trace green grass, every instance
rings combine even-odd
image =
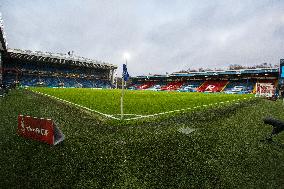
[[[270,116],[284,120],[283,105],[282,101],[271,101],[254,99],[227,106],[220,106],[213,108],[159,117],[130,121],[109,120],[100,116],[31,92],[27,90],[13,90],[4,98],[0,98],[0,183],[0,188],[282,188],[284,184],[284,147],[284,133],[274,138],[274,143],[260,141],[271,131],[271,127],[263,124],[262,118]],[[66,137],[65,141],[60,145],[53,147],[19,137],[16,132],[18,114],[51,118],[56,121]],[[191,133],[184,133],[180,130],[197,129]]]
[[[235,99],[241,99],[246,98],[253,95],[239,95],[215,94],[193,93],[169,92],[141,91],[133,91],[125,90],[124,101],[124,114],[132,114],[145,115],[158,113],[195,107],[195,106],[206,105],[213,103],[225,101],[231,101]],[[93,109],[106,114],[120,114],[120,104],[121,90],[98,90],[82,88],[81,89],[77,88],[73,89],[63,88],[59,89],[47,88],[31,88],[32,91],[37,91],[42,93],[47,94]]]

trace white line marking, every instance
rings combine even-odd
[[[174,112],[179,112],[185,110],[190,109],[192,108],[190,108],[185,109],[175,110],[171,111],[158,113],[149,115],[142,116],[133,118],[123,119],[127,121],[134,120],[144,118],[154,117],[155,116],[167,114]],[[220,102],[218,103],[214,103],[217,104],[224,104],[224,102]],[[198,108],[201,106],[196,106],[194,107],[193,108],[194,109]],[[206,107],[207,106],[209,105],[202,105]],[[227,101],[225,102],[229,102],[231,101]],[[234,104],[238,104],[240,103],[236,103]],[[241,99],[236,99],[239,100]]]
[[[74,103],[63,99],[61,99],[57,97],[46,94],[36,91],[31,91],[42,95],[44,95],[53,98],[57,99],[57,100],[65,102],[81,108],[85,109],[89,111],[94,112],[107,117],[110,118],[117,120],[122,120],[113,116],[115,115],[105,114],[104,113],[94,110],[93,110],[87,107],[77,104]],[[186,110],[200,108],[201,106],[194,106],[196,107],[191,108],[187,108],[183,109],[175,110],[164,112],[162,112],[154,114],[146,115],[128,114],[123,114],[126,115],[134,115],[138,117],[123,119],[127,121],[132,120],[134,120],[143,118],[147,118],[157,116],[171,113],[184,111]],[[204,107],[206,107],[212,105],[224,104],[225,102],[221,101],[223,102],[217,102],[213,104],[203,105],[202,106]],[[231,101],[240,101],[242,99],[235,99]],[[120,114],[114,114],[117,115],[122,115]],[[229,103],[230,101],[225,101]],[[244,98],[244,100],[246,99],[248,98]],[[240,103],[236,103],[234,104],[238,104]]]
[[[142,116],[144,115],[132,114],[122,114],[125,115],[133,115],[138,116]],[[122,115],[120,114],[113,114],[116,115]]]
[[[103,113],[89,108],[78,104],[73,103],[73,104],[72,103],[72,102],[62,99],[49,95],[44,95],[46,94],[37,91],[33,91],[33,92],[38,93],[38,94],[47,96],[51,98],[53,98],[59,101],[66,102],[64,103],[72,104],[72,105],[76,106],[89,111],[94,112],[98,114],[102,115],[106,117],[111,118],[116,120],[120,120],[120,119],[113,116],[114,115],[105,114]]]

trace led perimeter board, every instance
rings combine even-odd
[[[280,59],[280,79],[284,79],[284,59]]]
[[[279,93],[283,98],[284,96],[284,59],[280,59],[279,75],[278,85]]]

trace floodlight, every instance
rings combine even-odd
[[[129,60],[130,56],[131,55],[127,52],[125,52],[124,55],[123,55],[126,60]]]

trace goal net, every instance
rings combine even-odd
[[[275,87],[272,83],[257,83],[256,86],[256,92],[255,96],[258,97],[273,97],[275,93],[276,88]]]

